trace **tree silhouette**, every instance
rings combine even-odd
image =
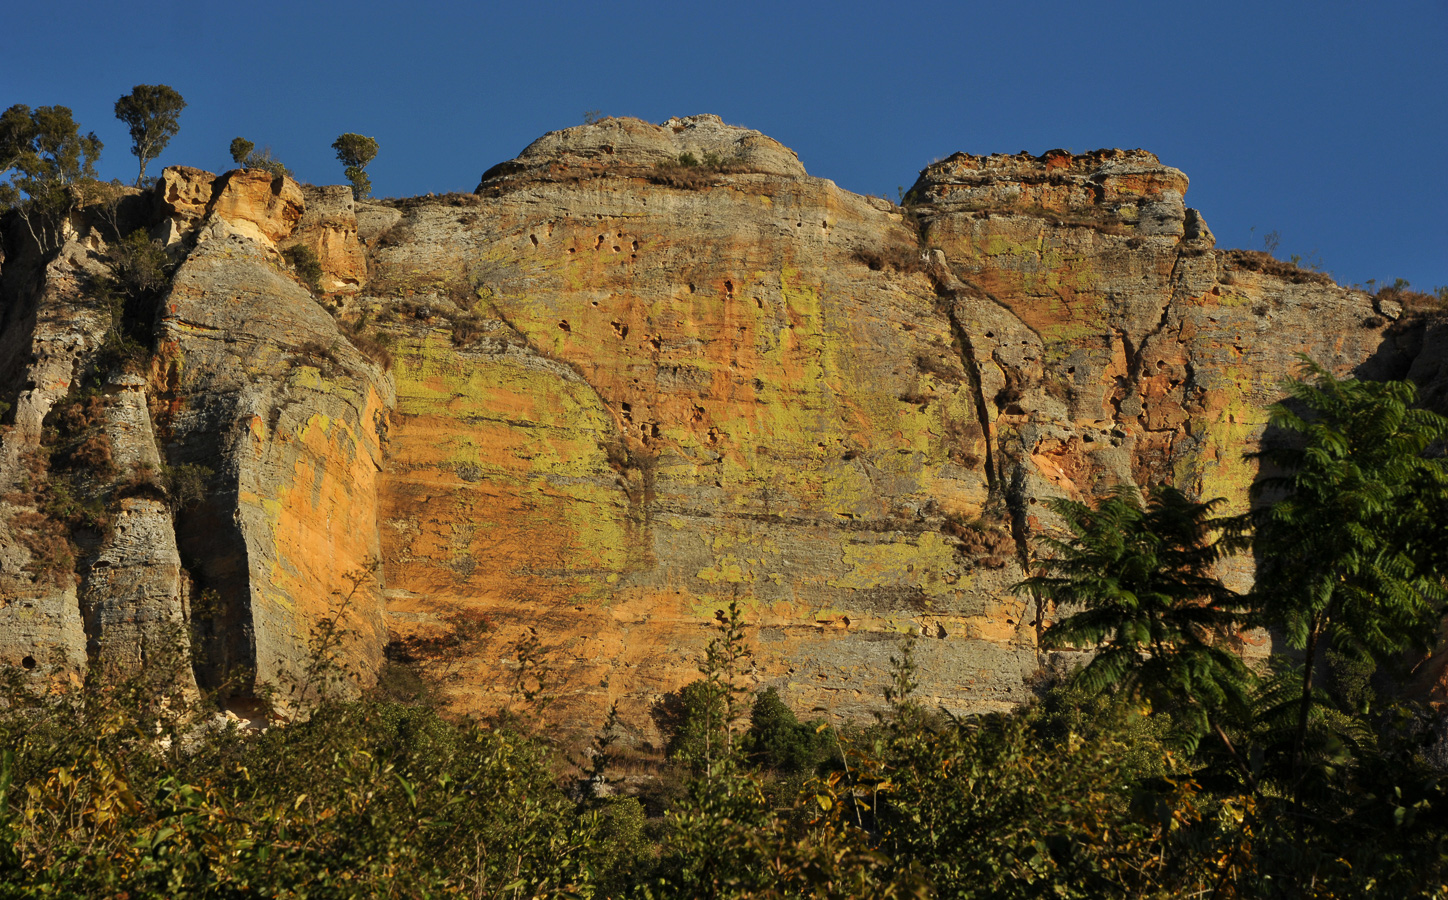
[[[1259,563],[1255,592],[1262,621],[1282,634],[1290,646],[1304,650],[1291,762],[1294,782],[1302,777],[1303,748],[1314,703],[1314,682],[1320,660],[1330,647],[1381,662],[1395,662],[1405,651],[1430,649],[1443,611],[1448,570],[1448,478],[1441,461],[1441,441],[1448,432],[1448,418],[1415,407],[1416,387],[1405,381],[1372,382],[1338,378],[1304,356],[1301,379],[1288,382],[1289,401],[1272,406],[1270,424],[1288,438],[1268,445],[1254,455],[1277,468],[1253,488],[1258,501],[1274,501],[1258,509],[1254,547]]]

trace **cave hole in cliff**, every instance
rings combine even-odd
[[[724,280],[724,288],[727,296],[732,297],[734,293],[734,287],[732,281],[728,280]]]
[[[561,320],[558,324],[558,328],[564,332],[571,333],[571,328],[570,323],[566,320]]]
[[[687,286],[689,293],[692,294],[696,292],[696,288],[693,283],[689,283]]]
[[[28,670],[36,667],[37,663],[33,656],[26,655],[21,662],[22,667]]]
[[[535,248],[539,246],[539,241],[536,235],[530,235],[530,240],[532,244]]]

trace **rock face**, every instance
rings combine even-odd
[[[29,667],[102,665],[127,671],[170,649],[194,656],[194,673],[203,684],[248,696],[260,684],[300,685],[320,628],[328,649],[365,673],[375,670],[383,647],[375,486],[392,387],[385,373],[347,340],[331,315],[291,276],[276,249],[302,219],[304,197],[297,183],[250,170],[218,177],[195,169],[167,169],[139,223],[172,244],[177,265],[168,288],[140,318],[155,323],[146,338],[155,348],[142,372],[130,373],[105,350],[121,338],[125,318],[90,299],[108,272],[103,223],[83,220],[72,238],[39,273],[7,251],[5,320],[0,342],[15,352],[5,382],[15,410],[0,445],[6,491],[0,510],[0,658]],[[78,493],[81,506],[98,510],[89,521],[66,515],[63,500]],[[199,496],[183,499],[168,472],[190,473]],[[323,233],[341,215],[325,203],[311,233]],[[67,440],[90,453],[77,469]],[[178,687],[189,688],[193,664],[186,664]]]
[[[42,260],[19,239],[17,224],[12,222],[0,282],[6,299],[0,323],[0,367],[5,383],[4,401],[8,406],[0,435],[0,663],[32,669],[84,668],[86,657],[86,636],[78,603],[74,555],[60,541],[64,532],[38,509],[38,488],[46,481],[47,467],[42,458],[42,431],[45,418],[70,389],[77,363],[100,346],[108,317],[87,300],[85,286],[101,269],[80,242],[70,242],[49,260]]]
[[[437,638],[466,623],[482,637],[426,664],[447,675],[457,707],[483,710],[505,704],[521,664],[541,664],[564,721],[587,729],[614,703],[647,740],[650,704],[694,678],[717,609],[737,600],[751,625],[755,680],[778,687],[796,709],[849,717],[871,711],[904,635],[917,635],[922,699],[964,712],[1005,708],[1026,698],[1046,616],[1012,593],[1037,540],[1057,527],[1042,500],[1166,482],[1243,510],[1255,470],[1245,461],[1300,354],[1370,377],[1438,372],[1440,339],[1397,323],[1368,296],[1258,254],[1218,250],[1201,214],[1184,206],[1187,177],[1142,151],[948,158],[924,170],[902,208],[808,175],[792,152],[766,136],[702,115],[657,125],[619,118],[549,134],[486,173],[475,194],[355,205],[347,188],[304,188],[257,173],[167,169],[148,220],[181,261],[157,307],[153,357],[142,383],[111,379],[102,405],[120,468],[207,466],[202,499],[112,491],[114,529],[78,557],[75,576],[46,582],[13,524],[40,508],[21,488],[46,440],[41,425],[105,341],[107,322],[88,310],[84,273],[104,273],[102,240],[81,234],[43,269],[7,249],[2,347],[11,351],[2,396],[15,407],[0,453],[10,491],[0,519],[0,654],[129,664],[178,623],[201,652],[195,675],[204,686],[252,672],[240,691],[299,677],[319,638],[361,672],[374,671],[388,637]],[[323,266],[326,306],[291,278],[276,248],[309,245]]]
[[[303,191],[307,206],[290,238],[284,242],[285,246],[304,245],[314,252],[322,271],[321,289],[329,293],[352,293],[364,286],[367,278],[367,263],[365,250],[358,236],[358,221],[351,187],[339,185],[322,187],[307,186]]]
[[[381,442],[392,395],[389,379],[342,335],[332,317],[298,284],[279,272],[260,244],[217,219],[175,274],[158,331],[160,349],[154,379],[163,386],[168,452],[176,461],[213,467],[224,487],[197,510],[181,514],[181,551],[200,561],[197,584],[217,592],[218,624],[208,635],[215,678],[243,666],[266,684],[295,674],[308,652],[309,632],[320,620],[344,615],[356,664],[375,669],[383,643],[377,581],[369,576],[354,586],[348,575],[368,568],[379,553],[375,482],[381,466]]]

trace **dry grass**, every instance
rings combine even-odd
[[[1448,287],[1440,287],[1432,292],[1412,290],[1406,282],[1400,282],[1392,286],[1382,288],[1375,294],[1376,300],[1395,302],[1401,305],[1404,314],[1412,316],[1430,316],[1448,312]]]
[[[856,249],[851,258],[865,265],[872,271],[882,271],[888,268],[901,274],[911,274],[924,272],[927,268],[923,254],[919,248],[903,244],[892,244],[879,248],[868,248]]]
[[[947,519],[941,528],[942,532],[957,539],[957,549],[962,556],[986,568],[996,569],[1004,567],[1017,550],[1014,539],[1009,530],[1003,523],[988,520],[984,518],[962,519],[952,517]]]
[[[1283,279],[1295,284],[1332,284],[1332,278],[1325,273],[1306,270],[1292,263],[1278,260],[1265,251],[1229,250],[1224,257],[1229,268],[1252,271]]]

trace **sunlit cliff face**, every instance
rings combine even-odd
[[[717,608],[738,599],[750,624],[754,680],[777,687],[794,708],[855,717],[873,709],[902,635],[917,634],[922,700],[965,712],[1003,708],[1025,699],[1046,615],[1010,590],[1053,522],[1040,501],[1057,495],[1088,499],[1118,485],[1166,482],[1243,510],[1255,470],[1245,459],[1300,352],[1345,371],[1410,366],[1417,349],[1386,337],[1392,316],[1369,297],[1256,254],[1218,251],[1201,215],[1183,205],[1187,177],[1142,151],[948,158],[927,168],[900,207],[807,175],[792,152],[767,137],[702,116],[656,125],[618,118],[550,134],[487,174],[475,194],[356,205],[344,191],[168,169],[147,221],[185,257],[158,307],[158,351],[139,390],[166,463],[203,462],[214,471],[205,501],[165,522],[183,566],[145,602],[210,648],[203,684],[240,672],[266,683],[304,667],[318,622],[343,622],[342,655],[366,680],[390,636],[414,648],[460,710],[506,705],[521,663],[542,672],[561,722],[589,728],[614,704],[646,740],[651,703],[693,678]],[[4,343],[31,360],[8,375],[17,406],[0,476],[18,483],[23,446],[39,446],[41,407],[61,403],[100,343],[79,277],[95,259],[65,252],[37,282],[8,278]],[[85,611],[126,605],[34,575],[24,541],[13,540],[1,561],[0,655],[24,657],[52,647],[79,666],[105,641],[138,639]],[[322,269],[322,300],[296,282],[283,251],[305,245]],[[0,504],[0,526],[18,534],[33,503]],[[76,556],[74,583],[96,585],[94,552]],[[445,639],[464,624],[473,641]]]

